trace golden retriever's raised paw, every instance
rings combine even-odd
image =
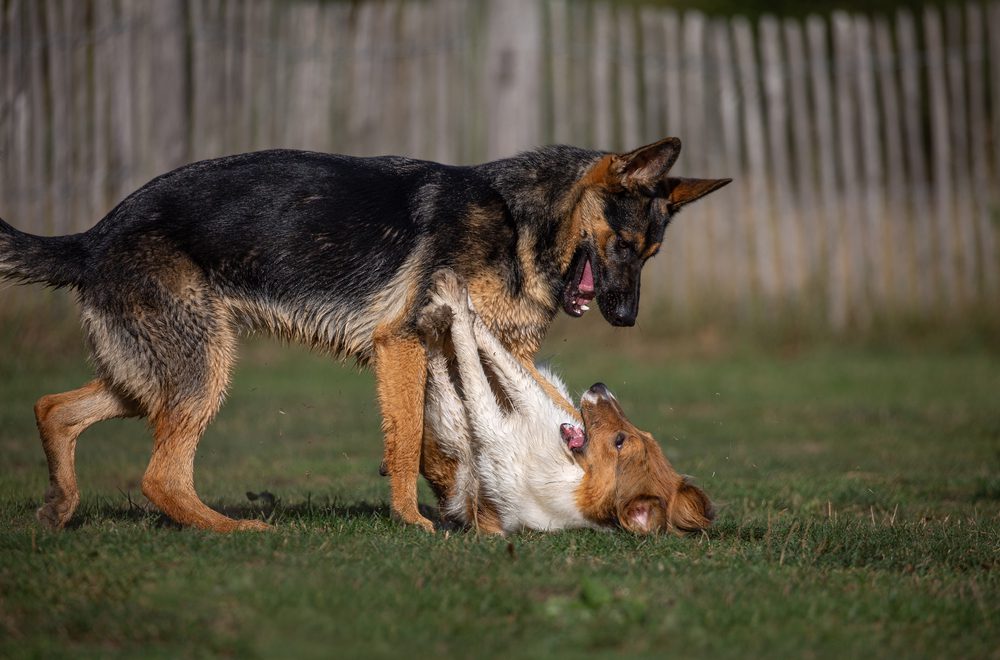
[[[445,336],[450,328],[453,317],[452,307],[436,302],[431,302],[422,309],[416,321],[418,331],[428,341],[440,340]]]
[[[432,302],[448,306],[457,312],[466,307],[469,298],[466,284],[453,270],[445,268],[437,271],[433,274],[430,292]]]

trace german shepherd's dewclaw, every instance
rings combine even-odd
[[[193,470],[197,441],[225,398],[240,332],[258,330],[374,367],[385,436],[385,465],[391,480],[393,513],[406,522],[434,528],[417,510],[417,475],[435,472],[435,456],[422,456],[426,355],[415,326],[433,271],[448,266],[467,282],[474,303],[486,325],[534,375],[532,359],[558,309],[579,317],[595,297],[607,321],[632,326],[637,315],[641,264],[658,251],[667,222],[680,207],[724,185],[728,180],[677,179],[666,176],[680,149],[679,139],[669,138],[624,155],[562,146],[548,147],[477,166],[459,167],[397,157],[363,158],[285,150],[250,153],[194,163],[162,175],[130,195],[89,231],[69,236],[41,237],[25,234],[0,221],[0,277],[75,290],[97,378],[78,390],[41,397],[35,410],[51,481],[38,519],[57,529],[69,521],[79,501],[74,462],[76,439],[85,428],[106,418],[147,417],[155,435],[152,457],[142,481],[143,494],[176,522],[219,531],[266,528],[260,521],[235,521],[207,507],[195,492]]]

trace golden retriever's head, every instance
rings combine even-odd
[[[699,531],[708,527],[714,516],[712,505],[703,491],[674,470],[657,443],[650,434],[635,427],[625,416],[616,399],[603,384],[597,383],[588,390],[581,402],[581,412],[585,428],[586,442],[571,448],[576,454],[585,474],[577,493],[577,504],[588,518],[603,524],[614,523],[633,533],[646,534],[669,530],[680,533]]]

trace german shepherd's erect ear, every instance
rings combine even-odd
[[[695,201],[731,182],[730,179],[667,178],[658,186],[657,196],[666,198],[673,212],[685,205]]]
[[[644,146],[622,155],[615,156],[609,172],[617,178],[617,183],[627,190],[638,192],[654,197],[666,175],[677,159],[681,150],[681,141],[675,137],[669,137],[652,144]]]
[[[729,178],[721,179],[675,178],[666,176],[681,152],[681,141],[675,137],[670,137],[614,157],[608,172],[614,184],[624,189],[651,197],[667,199],[672,211],[699,199],[731,182]]]

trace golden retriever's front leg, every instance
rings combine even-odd
[[[532,377],[543,389],[551,399],[567,412],[577,418],[579,418],[579,413],[571,402],[567,400],[555,385],[554,385],[540,373],[535,365],[534,360],[532,356],[517,356],[520,362]]]
[[[377,382],[377,393],[382,415],[385,447],[384,464],[390,479],[392,512],[404,522],[418,525],[430,532],[434,531],[433,524],[419,512],[417,504],[417,485],[420,463],[423,427],[424,397],[426,378],[426,351],[418,338],[401,336],[387,332],[376,332],[374,338],[374,370]]]

